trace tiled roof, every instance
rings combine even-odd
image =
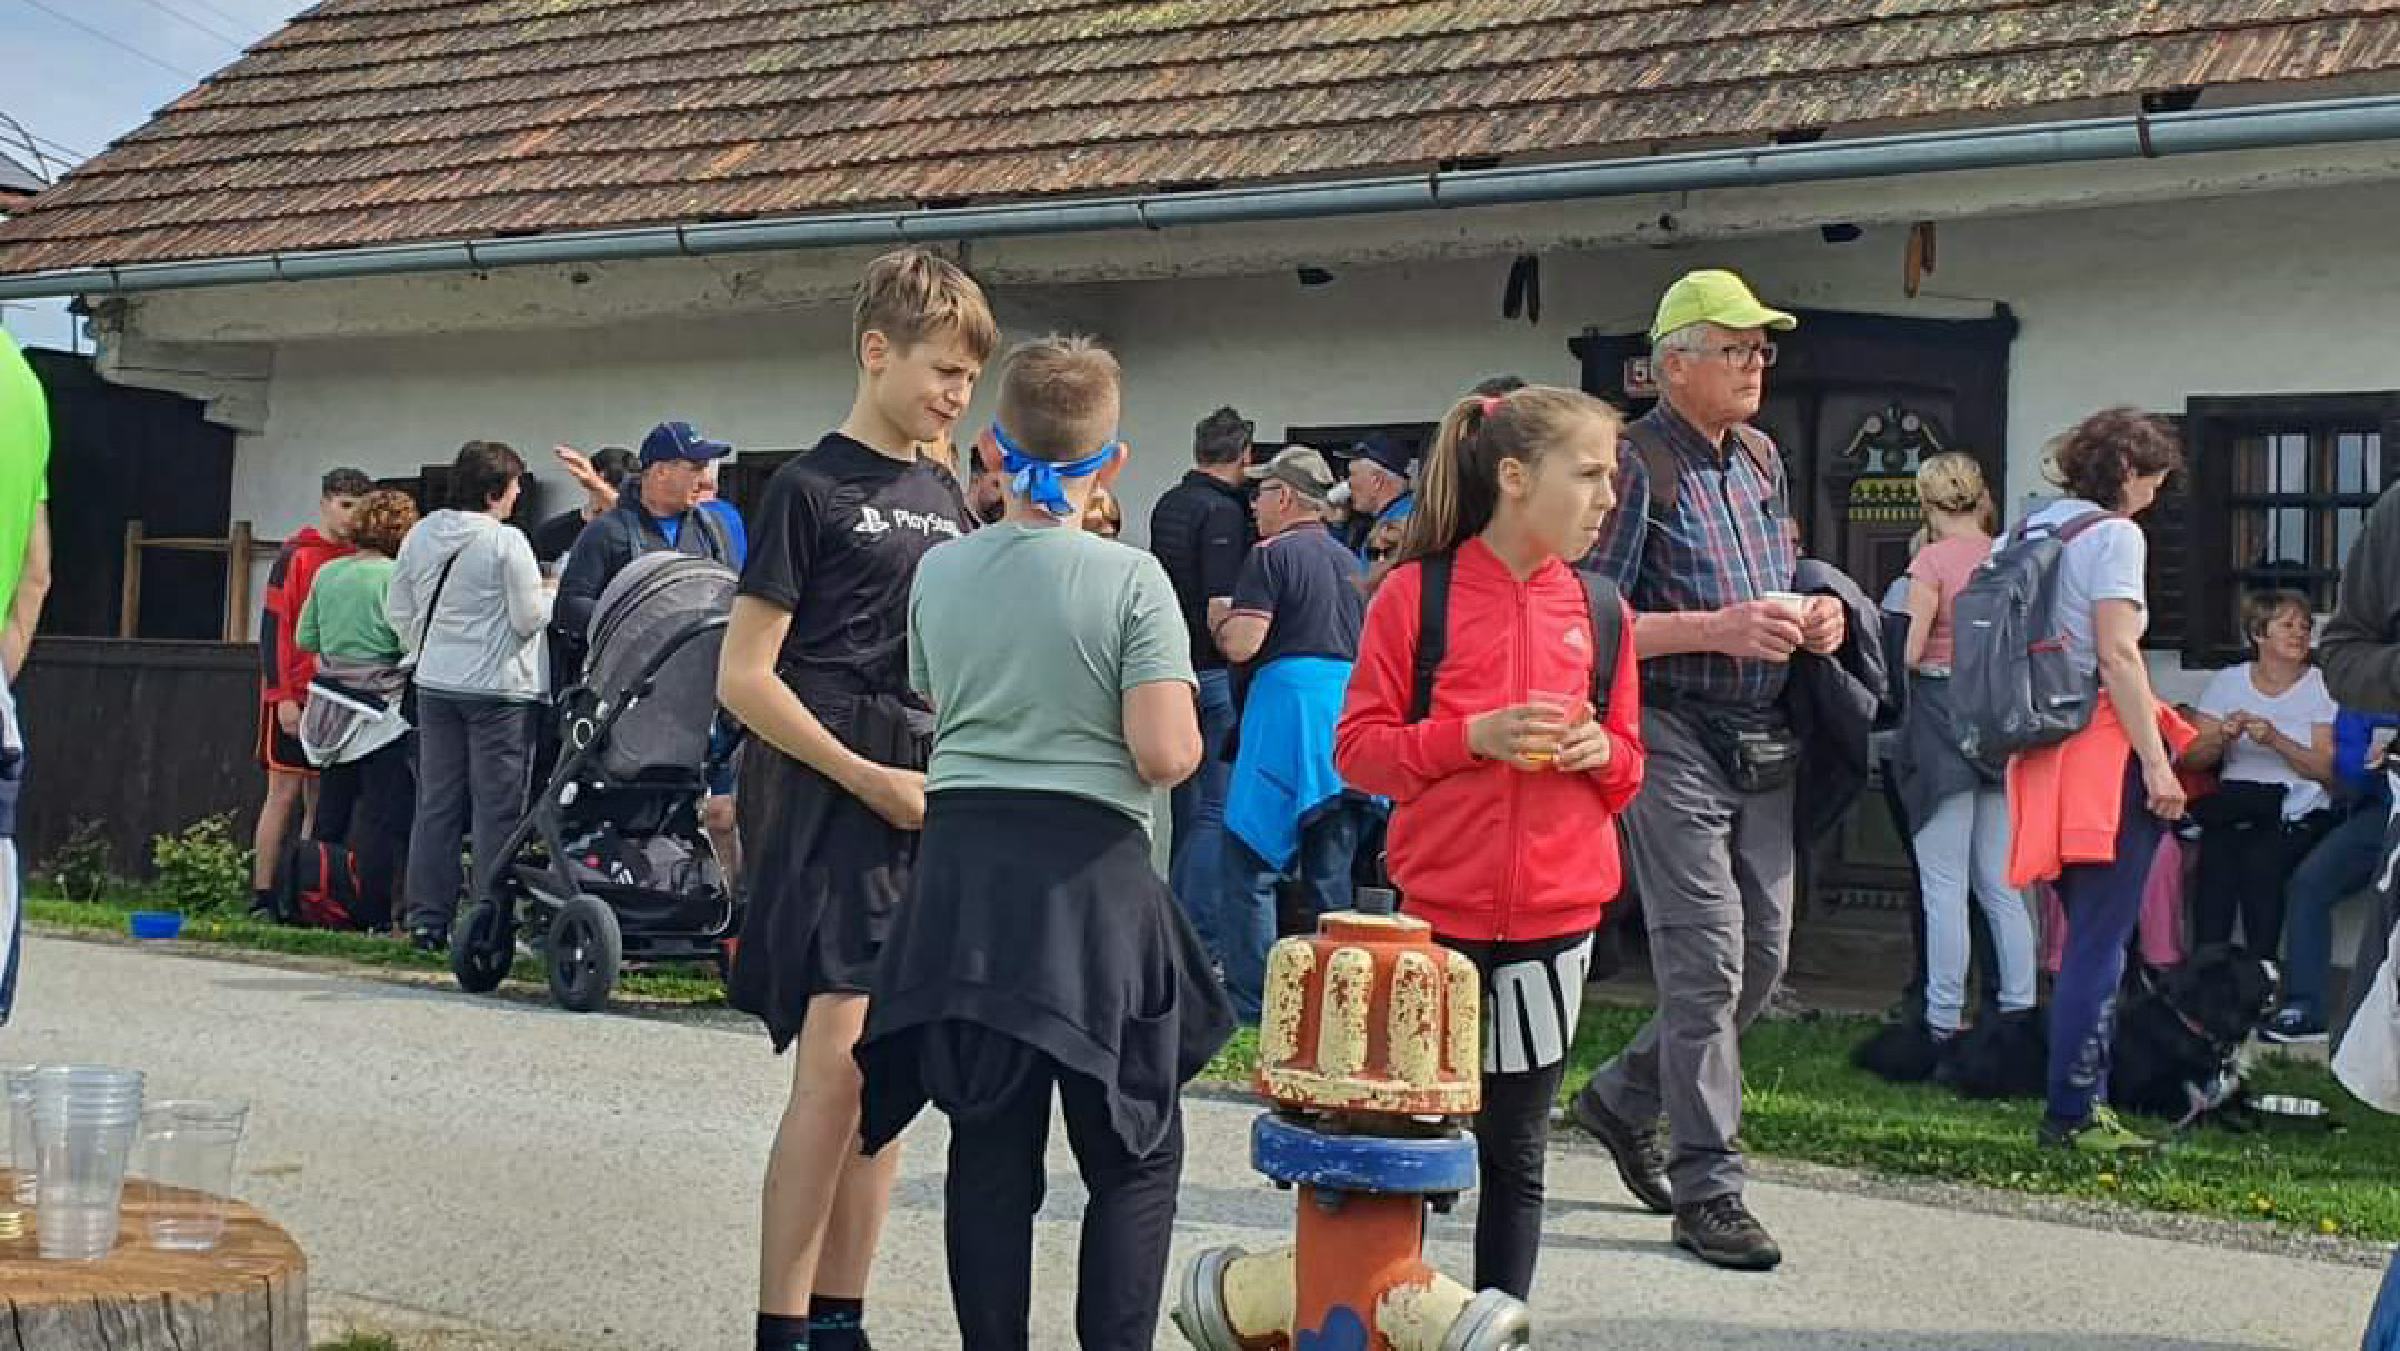
[[[1393,171],[1447,160],[1635,153],[1690,140],[1759,139],[1779,130],[2002,114],[2182,87],[2292,83],[2400,69],[2400,0],[326,0],[0,226],[0,271],[845,210],[878,204],[1014,198]]]

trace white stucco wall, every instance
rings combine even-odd
[[[1658,292],[1681,271],[1705,265],[1740,269],[1771,303],[1936,318],[1979,316],[2006,300],[2022,324],[2011,359],[2009,500],[2040,487],[2041,446],[2081,415],[2115,402],[2179,412],[2190,395],[2370,390],[2400,387],[2400,344],[2390,338],[2389,297],[2400,292],[2400,251],[2389,242],[2400,185],[1946,223],[1939,228],[1938,270],[1913,302],[1901,293],[1902,230],[1876,229],[1850,245],[1827,245],[1813,232],[1699,247],[1544,256],[1544,322],[1538,327],[1499,318],[1507,260],[1399,265],[1342,274],[1334,286],[1304,291],[1291,275],[1112,287],[1113,337],[1129,355],[1129,434],[1150,449],[1134,489],[1159,487],[1194,421],[1219,403],[1234,402],[1264,430],[1294,425],[1433,418],[1453,392],[1494,371],[1572,383],[1580,371],[1565,342],[1589,324],[1614,333],[1645,329]]]
[[[1500,370],[1566,384],[1580,377],[1566,342],[1589,325],[1613,333],[1643,329],[1660,288],[1691,266],[1734,266],[1774,304],[1943,318],[1982,316],[2004,300],[2021,321],[2011,365],[2008,501],[2041,488],[2041,446],[2079,416],[2112,402],[2176,412],[2192,395],[2354,391],[2400,387],[2400,350],[2389,336],[2389,297],[2400,293],[2400,252],[2387,241],[2400,183],[2369,182],[2230,197],[1946,221],[1939,228],[1938,269],[1915,301],[1901,294],[1901,227],[1875,226],[1853,244],[1826,245],[1814,230],[1670,245],[1545,253],[1541,325],[1500,318],[1506,256],[1338,266],[1334,285],[1303,289],[1283,258],[1255,274],[1107,283],[995,286],[999,312],[1015,338],[1060,326],[1096,333],[1120,351],[1128,374],[1126,429],[1137,455],[1122,483],[1130,538],[1142,538],[1150,501],[1183,472],[1193,423],[1220,403],[1233,403],[1273,437],[1292,426],[1431,418],[1465,385]],[[322,338],[240,348],[273,353],[264,430],[242,437],[233,512],[273,535],[312,517],[316,475],[336,462],[394,475],[445,459],[470,436],[506,439],[541,467],[549,445],[630,442],[661,417],[686,417],[744,447],[804,446],[844,414],[852,391],[844,306],[826,298],[760,312],[360,340]],[[423,328],[474,293],[456,278],[381,292],[418,305],[404,320]],[[694,261],[694,278],[732,312],[744,290],[712,265]],[[833,278],[812,258],[797,295],[826,294]],[[2169,693],[2188,693],[2167,663]],[[972,417],[989,416],[989,383]]]
[[[314,515],[317,473],[332,464],[351,463],[379,476],[407,474],[451,458],[464,440],[479,437],[507,441],[548,479],[560,479],[546,452],[560,442],[588,449],[611,443],[632,445],[655,422],[679,416],[737,444],[779,449],[806,444],[847,412],[853,390],[844,354],[848,316],[829,310],[804,314],[737,317],[713,323],[514,334],[480,333],[451,338],[286,344],[276,353],[271,416],[265,433],[242,438],[237,459],[233,511],[273,533]]]
[[[1332,286],[1304,290],[1288,270],[1253,276],[1002,290],[1002,312],[1017,336],[1056,322],[1094,329],[1119,349],[1128,370],[1127,428],[1138,457],[1124,484],[1136,533],[1150,498],[1180,474],[1193,422],[1230,401],[1272,433],[1292,425],[1435,417],[1453,391],[1496,370],[1570,383],[1579,375],[1566,341],[1589,324],[1614,332],[1642,328],[1658,289],[1688,266],[1733,265],[1776,303],[1934,317],[1978,315],[2005,299],[2022,322],[2011,369],[2010,499],[2038,487],[2040,446],[2077,416],[2112,401],[2176,411],[2191,395],[2356,390],[2400,385],[2385,312],[2400,287],[2400,253],[2386,241],[2400,186],[2371,186],[1945,223],[1940,230],[1939,270],[1914,302],[1900,294],[1900,231],[1883,227],[1848,245],[1825,245],[1813,231],[1703,246],[1554,254],[1544,257],[1544,323],[1499,318],[1505,258],[1341,267]],[[438,337],[278,344],[265,431],[244,437],[234,510],[273,532],[307,518],[316,470],[342,460],[387,473],[442,459],[467,436],[496,436],[537,454],[559,439],[585,445],[628,440],[661,416],[686,416],[743,446],[803,445],[847,408],[850,378],[841,308],[825,305],[715,318]]]

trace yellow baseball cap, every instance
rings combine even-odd
[[[1670,286],[1662,298],[1649,336],[1653,342],[1690,325],[1704,322],[1735,330],[1762,328],[1785,331],[1796,328],[1798,321],[1794,315],[1764,306],[1740,277],[1728,270],[1712,269],[1689,272]]]

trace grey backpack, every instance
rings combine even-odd
[[[2058,613],[2058,569],[2067,544],[2092,526],[2117,517],[2115,513],[2096,509],[2059,525],[2022,525],[2011,531],[1955,598],[1953,616],[1954,654],[1951,688],[1958,748],[1972,761],[1997,766],[2016,753],[2061,742],[2088,725],[2099,693],[2096,675],[2077,670],[2066,651]]]

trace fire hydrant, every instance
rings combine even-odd
[[[1201,1253],[1184,1274],[1172,1321],[1197,1351],[1500,1351],[1532,1345],[1528,1310],[1501,1290],[1473,1292],[1424,1263],[1422,1251],[1426,1208],[1445,1209],[1476,1182],[1476,1142],[1464,1128],[1480,1104],[1480,999],[1478,975],[1470,961],[1435,944],[1424,922],[1392,913],[1390,891],[1361,890],[1359,910],[1327,915],[1314,936],[1285,938],[1271,952],[1264,992],[1256,1089],[1271,1107],[1253,1123],[1252,1166],[1278,1184],[1299,1190],[1294,1244],[1255,1254],[1230,1246]]]

